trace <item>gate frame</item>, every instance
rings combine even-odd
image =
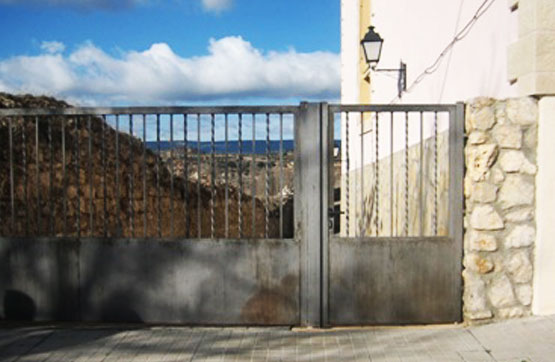
[[[321,103],[301,103],[299,115],[295,123],[296,152],[295,157],[295,222],[296,238],[301,244],[301,282],[300,286],[301,326],[329,327],[329,210],[330,200],[332,200],[334,125],[334,114],[341,111],[388,112],[397,111],[408,112],[445,111],[449,113],[449,236],[455,244],[456,257],[462,272],[463,242],[463,196],[464,160],[464,103],[460,102],[456,104],[390,105],[348,105]],[[459,282],[452,286],[461,297],[457,300],[459,313],[462,317],[462,274]],[[319,173],[313,170],[303,173],[303,163],[305,171],[308,164],[319,165]],[[316,204],[320,206],[320,213],[310,213]]]
[[[155,113],[166,114],[187,112],[203,114],[218,113],[235,113],[280,112],[287,110],[295,114],[294,130],[295,140],[294,213],[295,233],[294,238],[300,247],[299,284],[300,325],[304,326],[325,327],[329,325],[329,224],[329,206],[333,196],[332,180],[334,143],[333,136],[335,112],[344,111],[388,112],[393,111],[448,111],[450,119],[449,130],[449,168],[450,172],[449,197],[450,212],[449,219],[449,235],[456,244],[457,257],[462,270],[463,227],[464,123],[464,104],[448,105],[347,105],[303,102],[298,106],[269,106],[265,107],[249,106],[217,107],[136,107],[44,109],[12,109],[0,110],[0,116],[30,116],[79,115],[128,114]],[[452,286],[460,292],[459,306],[462,306],[462,276],[460,282]]]

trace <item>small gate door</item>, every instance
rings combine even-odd
[[[344,325],[429,323],[461,321],[462,277],[463,119],[463,104],[451,105],[426,105],[362,106],[330,105],[328,109],[328,147],[324,148],[328,159],[327,202],[329,220],[322,244],[322,323],[329,326]]]

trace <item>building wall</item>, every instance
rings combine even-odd
[[[463,39],[457,42],[452,49],[443,59],[433,74],[427,76],[411,90],[403,95],[402,103],[453,103],[481,96],[495,97],[499,99],[517,96],[517,87],[509,83],[507,75],[507,47],[517,39],[518,17],[516,12],[512,12],[506,1],[495,1]],[[407,84],[410,85],[426,68],[432,64],[455,35],[472,17],[484,0],[439,1],[435,0],[372,0],[371,22],[384,40],[381,59],[378,68],[398,68],[400,60],[407,64]],[[372,90],[371,98],[373,103],[390,103],[395,99],[397,92],[396,73],[387,73],[375,72],[371,74]],[[360,102],[368,102],[364,98]]]

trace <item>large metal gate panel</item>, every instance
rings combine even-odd
[[[301,318],[301,253],[305,240],[294,236],[293,183],[309,186],[296,180],[295,161],[301,160],[304,177],[312,177],[310,149],[294,150],[294,133],[299,106],[233,106],[229,107],[172,107],[13,109],[0,110],[0,133],[4,147],[0,161],[7,171],[0,176],[0,214],[3,220],[0,231],[0,319],[37,321],[70,320],[74,321],[168,323],[215,325],[299,325]],[[298,216],[298,236],[307,230]],[[310,270],[318,270],[318,259],[311,258]],[[313,118],[301,121],[307,131],[313,123]],[[297,187],[311,199],[310,188]],[[321,230],[318,219],[315,230]],[[298,200],[308,201],[295,194]]]

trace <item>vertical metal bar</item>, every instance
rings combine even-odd
[[[202,231],[201,224],[202,220],[201,215],[201,194],[200,196],[201,190],[201,115],[197,113],[197,230],[198,238],[200,239],[202,235]]]
[[[394,205],[394,113],[390,111],[390,177],[389,181],[390,185],[390,236],[393,237],[394,235],[394,212],[395,214]]]
[[[102,129],[101,146],[102,160],[103,176],[102,181],[103,179],[103,236],[107,238],[107,188],[106,179],[107,175],[106,154],[106,143],[105,139],[106,135],[106,115],[102,115]]]
[[[228,168],[228,156],[229,151],[228,146],[228,115],[226,112],[225,117],[225,238],[229,238],[229,189]]]
[[[321,119],[321,154],[320,158],[321,178],[321,189],[322,195],[320,203],[321,221],[320,274],[320,327],[327,327],[329,324],[329,240],[334,231],[329,224],[330,217],[329,210],[334,210],[334,189],[333,185],[334,169],[334,113],[330,111],[329,107],[327,103],[321,103],[320,117]]]
[[[190,237],[190,223],[191,215],[189,209],[189,184],[188,165],[189,161],[188,150],[188,114],[183,114],[184,120],[183,136],[184,140],[183,149],[183,169],[184,191],[184,207],[185,229],[186,237]]]
[[[438,113],[436,110],[434,120],[434,164],[433,173],[434,171],[433,180],[433,197],[434,201],[432,221],[433,228],[432,233],[433,231],[433,236],[437,236],[438,202]]]
[[[404,235],[408,237],[409,229],[409,116],[408,112],[405,112],[405,170],[404,168],[405,174],[405,188],[404,193],[405,198],[404,223]]]
[[[9,134],[9,154],[10,176],[10,190],[11,212],[11,231],[12,235],[14,234],[15,224],[15,210],[14,187],[14,175],[13,152],[13,118],[9,116],[8,120]]]
[[[375,188],[374,192],[375,196],[375,211],[376,215],[375,220],[375,232],[376,236],[379,236],[379,223],[380,199],[379,195],[380,191],[379,179],[380,175],[379,160],[379,113],[376,113],[375,118],[376,116],[375,125]]]
[[[122,231],[120,213],[120,193],[119,162],[119,152],[120,154],[119,145],[119,115],[116,115],[116,127],[115,140],[116,152],[115,169],[116,175],[115,173],[116,193],[116,220],[117,224],[116,231],[116,237],[122,237]]]
[[[131,113],[129,116],[129,166],[128,164],[129,170],[129,225],[131,237],[133,238],[135,237],[134,224],[134,167],[133,144],[134,140],[133,133],[133,116]]]
[[[270,181],[270,117],[268,113],[266,115],[266,164],[265,187],[265,238],[268,239],[269,237],[269,203]]]
[[[239,186],[238,209],[238,238],[242,238],[243,234],[242,230],[243,222],[242,208],[243,186],[243,181],[242,172],[243,174],[242,165],[243,150],[242,133],[242,114],[239,114],[238,125],[238,138],[239,144],[238,167],[238,180]]]
[[[173,137],[174,131],[174,124],[173,113],[170,116],[170,174],[170,234],[172,238],[174,235],[174,178],[174,135]]]
[[[63,236],[67,236],[67,186],[66,163],[66,157],[65,150],[66,152],[65,137],[65,126],[66,118],[64,115],[61,120],[62,125],[61,126],[61,131],[62,153],[62,169],[63,191],[62,189],[63,197]]]
[[[349,130],[350,127],[349,122],[349,113],[347,110],[345,121],[345,133],[346,165],[346,172],[345,201],[345,208],[346,226],[345,230],[346,234],[345,236],[350,236],[350,142],[349,137],[350,139]]]
[[[361,181],[360,190],[361,214],[358,219],[360,224],[359,227],[359,232],[361,237],[365,237],[365,217],[366,217],[364,197],[364,112],[360,112],[360,167],[361,165],[360,174],[360,183]]]
[[[54,235],[54,214],[53,191],[53,156],[52,133],[52,121],[51,117],[48,117],[48,133],[49,157],[49,211],[50,209],[49,216],[49,235],[52,236]]]
[[[22,149],[23,185],[23,193],[25,212],[25,226],[24,235],[27,236],[29,235],[29,212],[28,191],[27,168],[28,168],[27,161],[27,152],[26,129],[26,125],[25,118],[22,118],[22,125]]]
[[[92,162],[92,145],[91,122],[91,118],[90,114],[87,119],[88,141],[88,168],[89,190],[89,236],[93,236],[94,225],[93,208],[93,185]]]
[[[424,236],[424,131],[423,112],[420,112],[420,129],[419,152],[419,157],[420,155],[419,164],[420,173],[419,176],[419,232],[420,236]]]
[[[81,235],[80,218],[80,144],[79,117],[75,116],[74,135],[74,142],[75,162],[76,184],[77,194],[76,198],[77,203],[76,212],[76,231],[78,239]]]
[[[211,190],[210,207],[210,211],[211,239],[214,239],[215,235],[215,213],[214,209],[215,205],[215,115],[211,114],[211,158]]]
[[[146,126],[146,115],[144,114],[142,115],[143,147],[142,153],[143,163],[142,167],[143,195],[143,237],[147,238],[147,190],[146,186],[147,182],[146,177],[146,146],[147,140],[146,135],[147,137]]]
[[[255,180],[256,164],[255,166],[256,160],[256,115],[252,113],[252,143],[251,176],[251,190],[252,212],[251,220],[252,222],[252,228],[251,237],[255,239],[256,227],[255,223],[256,215],[256,184]]]
[[[156,176],[157,198],[157,236],[161,238],[161,203],[160,180],[160,159],[161,155],[160,134],[160,114],[156,114],[156,141],[157,145],[156,166]]]
[[[279,201],[279,238],[282,239],[283,237],[283,115],[284,114],[280,113],[279,124],[279,140],[280,138],[279,147],[279,194],[280,192]]]
[[[37,115],[35,118],[35,148],[36,170],[36,185],[37,217],[37,235],[40,236],[41,234],[41,211],[40,184],[40,172],[39,149],[39,118]]]

